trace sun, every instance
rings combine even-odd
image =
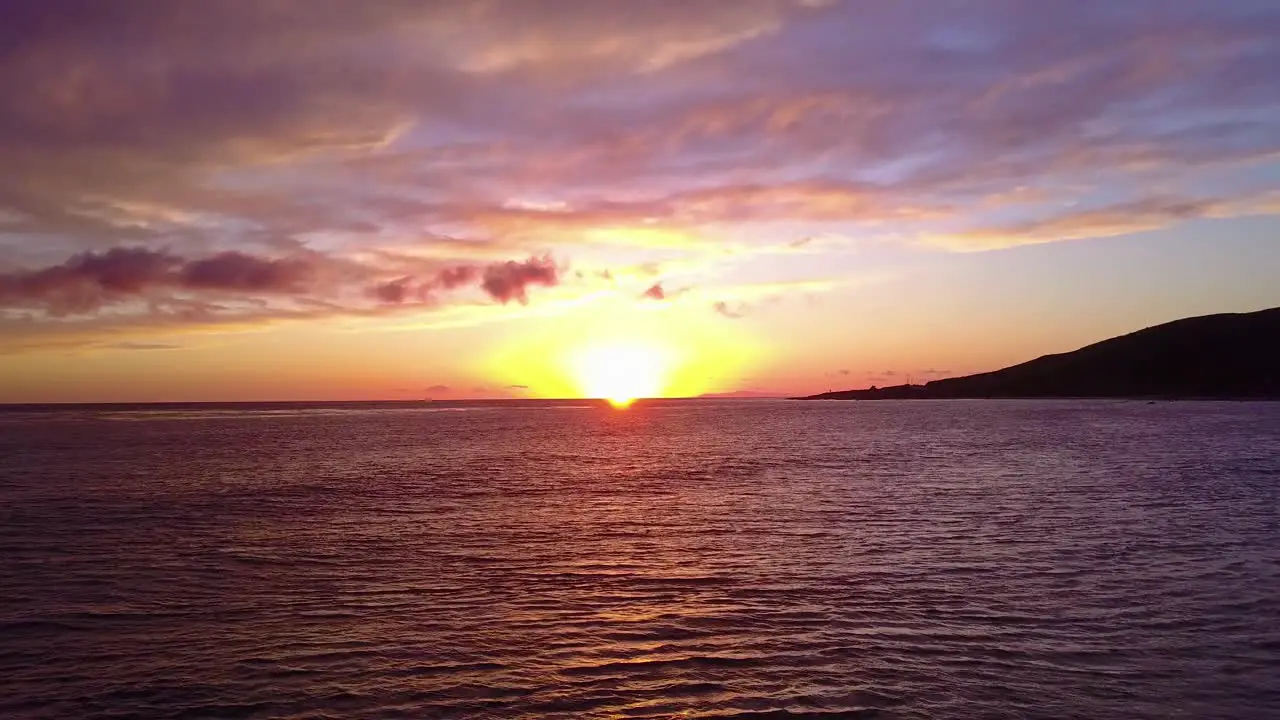
[[[659,397],[663,395],[671,364],[670,355],[659,346],[636,341],[623,340],[592,344],[581,348],[571,355],[571,371],[584,397],[603,398],[616,408],[626,408],[638,398]]]

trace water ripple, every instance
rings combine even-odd
[[[953,718],[1275,718],[1280,707],[1280,403],[893,402],[887,403],[706,402],[639,404],[625,413],[579,404],[447,412],[400,407],[137,410],[30,410],[4,419],[0,469],[0,718]]]

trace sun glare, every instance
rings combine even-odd
[[[572,357],[574,375],[584,396],[604,399],[616,408],[626,408],[639,398],[662,397],[670,367],[670,358],[661,348],[637,342],[614,342],[585,347]]]
[[[600,398],[622,408],[639,398],[694,397],[704,393],[731,390],[739,385],[744,375],[767,360],[743,323],[726,323],[709,312],[687,312],[673,303],[639,302],[629,293],[600,297],[587,304],[564,309],[556,317],[518,326],[486,357],[475,382],[499,388],[518,388],[518,397],[545,398]]]

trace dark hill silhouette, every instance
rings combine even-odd
[[[1280,398],[1280,307],[1251,313],[1210,315],[1174,321],[1096,343],[1072,352],[1045,356],[997,371],[933,381],[923,385],[908,385],[824,393],[799,399],[888,399],[1107,397],[1192,398]]]

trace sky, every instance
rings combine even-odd
[[[0,0],[0,402],[49,402],[528,397],[806,392],[911,382],[989,370],[1189,315],[1280,306],[1280,5],[1272,0],[531,0],[206,2],[194,0]]]

